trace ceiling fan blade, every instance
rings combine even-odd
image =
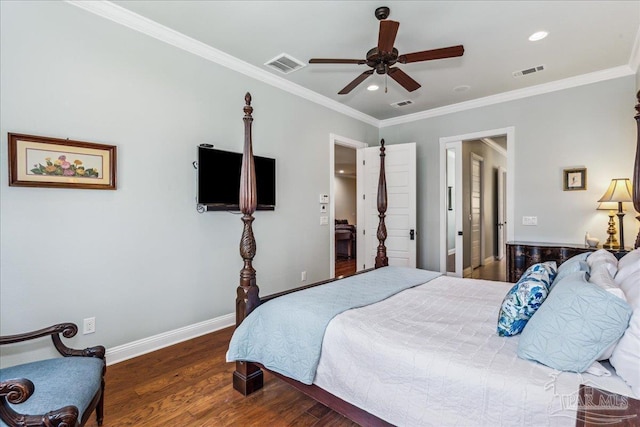
[[[313,58],[309,60],[309,64],[365,64],[367,60],[361,59],[341,59],[319,58]]]
[[[392,52],[398,30],[399,26],[399,22],[387,20],[381,20],[380,24],[378,46],[378,52]]]
[[[463,56],[464,50],[463,45],[458,45],[445,48],[435,49],[401,55],[398,58],[398,62],[405,64],[408,63],[447,58]]]
[[[361,74],[355,79],[342,89],[338,94],[342,95],[347,94],[374,73],[374,70],[368,70]]]
[[[388,75],[392,78],[402,86],[408,91],[411,92],[421,87],[421,85],[413,79],[400,69],[395,67],[393,67],[388,69]]]

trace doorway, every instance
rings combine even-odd
[[[486,266],[504,258],[504,245],[513,235],[513,225],[507,220],[513,216],[513,174],[512,167],[514,155],[514,128],[510,127],[471,134],[440,138],[440,248],[440,270],[449,275],[473,277],[473,268]]]
[[[357,212],[363,208],[362,202],[357,196],[356,192],[358,179],[356,165],[356,149],[368,147],[366,143],[331,134],[330,139],[330,182],[329,217],[330,277],[337,277],[355,273],[357,269],[356,263],[357,233]]]

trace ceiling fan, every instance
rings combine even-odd
[[[409,63],[462,56],[464,52],[464,47],[460,45],[399,55],[398,50],[393,47],[399,27],[399,22],[386,20],[390,12],[389,7],[380,7],[375,10],[375,16],[380,22],[378,45],[367,52],[366,59],[345,59],[313,58],[309,60],[309,64],[365,64],[373,69],[364,72],[342,89],[338,94],[343,95],[347,94],[374,73],[385,74],[391,77],[408,91],[412,92],[422,86],[399,68],[392,66],[397,63],[405,64]]]

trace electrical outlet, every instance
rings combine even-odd
[[[537,216],[523,216],[522,220],[522,224],[526,226],[537,226]]]
[[[306,271],[302,271],[301,276],[301,281],[303,282],[307,280],[307,273]]]
[[[90,317],[92,318],[85,318],[84,321],[83,334],[88,334],[95,333],[96,327],[96,321],[95,317]]]
[[[327,213],[327,204],[320,204],[320,213]]]

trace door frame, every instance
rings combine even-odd
[[[339,145],[356,150],[360,148],[365,148],[369,146],[368,144],[360,141],[345,137],[330,132],[329,145],[329,154],[330,160],[329,175],[330,179],[329,186],[329,259],[329,277],[333,278],[335,275],[335,145]],[[365,208],[365,203],[357,196],[356,206],[357,212]],[[356,174],[356,182],[362,182],[363,177],[358,174]]]
[[[440,219],[440,271],[446,274],[447,249],[446,234],[446,214],[447,210],[446,201],[446,147],[448,143],[463,142],[461,141],[486,138],[498,135],[506,135],[507,141],[507,201],[506,205],[507,237],[507,241],[513,240],[514,236],[514,215],[515,153],[516,146],[515,135],[515,126],[482,131],[466,134],[444,137],[439,138],[440,181],[439,185],[440,189],[440,201],[439,205]],[[458,181],[458,174],[456,170],[456,186],[461,188],[462,182],[460,173],[460,181]]]

